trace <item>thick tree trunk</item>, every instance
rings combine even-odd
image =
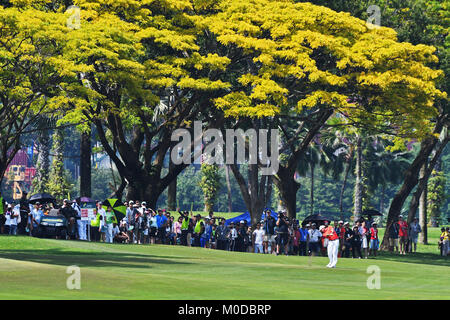
[[[248,181],[246,182],[242,174],[240,173],[236,164],[231,164],[230,167],[238,183],[245,203],[251,217],[251,224],[254,225],[260,221],[262,213],[271,197],[272,187],[272,176],[262,176],[259,180],[258,173],[258,165],[254,164],[250,164],[248,170]]]
[[[297,192],[300,187],[300,183],[296,182],[294,177],[294,173],[290,170],[280,167],[277,177],[279,177],[275,181],[280,194],[281,199],[283,202],[287,212],[289,219],[296,219],[296,198]]]
[[[80,162],[80,196],[85,197],[91,197],[92,193],[91,192],[91,156],[92,152],[91,149],[91,132],[89,131],[81,134]]]
[[[232,212],[233,211],[232,204],[232,193],[230,179],[230,175],[229,170],[230,170],[228,165],[225,165],[225,173],[227,189],[228,210],[228,212]]]
[[[419,235],[419,242],[422,244],[428,244],[427,229],[427,197],[428,189],[426,184],[420,197],[419,204],[419,223],[421,227],[422,231]],[[420,170],[420,178],[423,178],[425,175],[426,167],[426,163],[425,163]]]
[[[356,178],[354,194],[354,221],[358,221],[361,217],[363,204],[362,202],[363,196],[362,173],[362,138],[358,135],[356,142],[356,159],[355,174]]]
[[[174,181],[169,184],[168,189],[168,195],[167,202],[168,210],[176,210],[176,203],[177,185],[177,180],[175,177]]]
[[[311,170],[310,175],[311,173],[310,180],[311,178],[310,197],[310,213],[311,215],[314,214],[314,180],[315,170],[315,166],[312,162],[311,166]]]
[[[168,192],[167,203],[168,210],[174,210],[178,209],[176,207],[177,187],[177,178],[176,178],[169,184],[168,188]],[[173,170],[173,164],[174,163],[170,162],[169,167],[171,167]]]
[[[343,202],[344,194],[347,182],[351,167],[351,159],[350,159],[347,164],[345,171],[344,178],[341,188],[339,200],[340,219],[343,220],[344,220],[343,207]]]
[[[412,163],[406,171],[404,181],[400,189],[396,194],[393,199],[390,206],[386,226],[386,230],[388,230],[392,224],[397,221],[402,209],[404,203],[411,192],[418,182],[419,178],[419,172],[421,168],[427,160],[436,144],[438,139],[432,137],[424,140],[421,144],[421,148],[418,154]],[[389,246],[389,232],[385,232],[381,246],[381,250],[388,250]]]

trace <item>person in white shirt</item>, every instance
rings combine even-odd
[[[82,220],[81,217],[81,209],[80,205],[79,200],[74,200],[72,207],[76,212],[76,219],[78,235],[79,240],[87,240],[87,235],[86,230],[88,222],[87,220]]]
[[[12,209],[12,205],[10,204],[8,204],[5,214],[5,228],[4,230],[5,234],[10,234],[10,230],[11,230],[10,226],[11,222]]]
[[[235,251],[236,244],[236,240],[238,236],[237,231],[235,227],[233,222],[231,222],[230,225],[230,232],[228,236],[229,236],[231,241],[230,242],[230,251]]]
[[[312,225],[312,228],[308,231],[310,240],[309,241],[309,250],[311,251],[311,255],[314,256],[319,253],[320,248],[319,243],[320,239],[322,235],[320,231],[316,229],[316,225],[314,222]]]
[[[100,241],[105,242],[106,236],[106,211],[103,209],[102,204],[99,200],[97,203],[97,213],[100,214],[100,223],[99,227]]]
[[[10,209],[12,210],[6,213],[8,214],[9,212],[9,224],[10,228],[9,233],[11,235],[16,235],[17,233],[17,225],[21,222],[19,221],[20,213],[20,207],[18,204],[14,209]]]
[[[256,228],[253,232],[253,234],[254,242],[253,240],[254,246],[254,252],[257,253],[264,253],[263,242],[265,234],[265,232],[262,227],[261,224],[262,223],[258,223]]]

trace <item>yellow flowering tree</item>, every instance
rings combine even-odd
[[[438,113],[433,104],[434,99],[446,96],[435,87],[435,81],[443,75],[441,71],[433,70],[430,66],[437,61],[433,47],[399,42],[393,29],[381,27],[369,28],[366,23],[343,12],[338,13],[329,9],[307,3],[296,3],[292,1],[258,0],[241,1],[226,0],[210,2],[208,15],[196,18],[200,26],[210,32],[215,39],[214,45],[207,48],[231,59],[224,76],[233,86],[229,93],[216,99],[215,104],[228,117],[271,117],[283,134],[282,151],[287,155],[274,179],[291,217],[295,217],[295,198],[299,185],[294,179],[294,173],[301,154],[305,151],[313,138],[333,115],[339,119],[339,125],[362,127],[368,132],[395,134],[394,142],[402,143],[401,138],[414,137],[421,139],[432,134],[433,127],[429,120]]]

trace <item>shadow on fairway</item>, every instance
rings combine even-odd
[[[16,260],[65,266],[74,265],[81,267],[105,267],[136,268],[151,268],[152,264],[183,265],[191,264],[193,263],[174,261],[180,257],[169,259],[160,256],[148,255],[143,255],[131,253],[85,252],[66,250],[55,248],[54,249],[32,250],[0,250],[0,258],[11,259]]]
[[[384,260],[389,261],[410,263],[419,264],[435,265],[442,266],[450,266],[450,260],[448,257],[444,257],[437,254],[431,253],[420,253],[418,252],[414,253],[410,253],[406,255],[401,255],[394,253],[386,252],[382,252],[377,255],[376,260]]]

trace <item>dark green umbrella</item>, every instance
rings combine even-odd
[[[102,203],[102,207],[106,210],[109,205],[112,208],[117,220],[120,221],[126,216],[126,207],[120,200],[116,199],[107,199]]]

